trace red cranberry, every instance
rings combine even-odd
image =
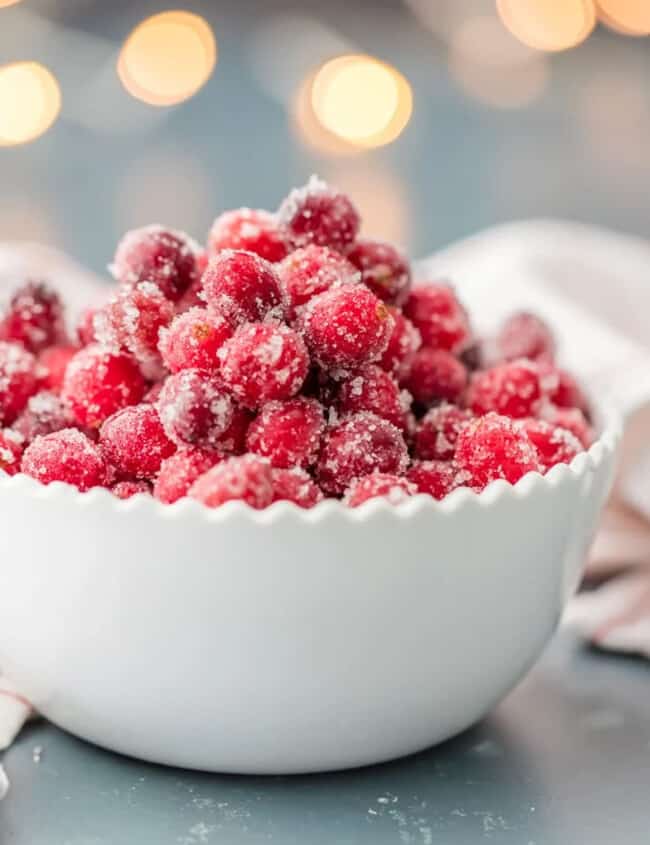
[[[306,342],[316,362],[332,374],[340,377],[380,358],[388,345],[394,322],[386,306],[365,287],[356,285],[333,288],[315,297],[308,303],[302,316],[302,325]]]
[[[452,288],[443,283],[430,283],[413,288],[404,305],[404,313],[413,323],[420,333],[424,344],[433,348],[446,350],[452,352],[458,352],[467,345],[471,337],[471,332],[467,314],[459,302]]]
[[[546,374],[533,362],[523,359],[518,361],[498,365],[490,369],[478,372],[473,375],[467,395],[467,403],[476,414],[484,414],[491,411],[514,418],[521,418],[538,415],[548,401],[549,396],[557,382],[553,374]]]
[[[217,370],[220,364],[217,353],[223,344],[233,334],[230,325],[222,315],[210,312],[206,309],[195,307],[176,317],[170,326],[161,330],[159,346],[165,366],[173,373],[186,369],[197,368],[208,372]]]
[[[454,355],[443,349],[433,349],[429,347],[423,347],[416,352],[409,376],[404,383],[416,402],[424,406],[429,406],[437,400],[458,401],[466,386],[468,375],[465,367]]]
[[[2,472],[10,476],[17,474],[20,470],[21,458],[23,452],[24,442],[23,438],[17,431],[10,429],[0,429],[0,477]]]
[[[218,464],[201,476],[190,488],[189,496],[210,507],[217,507],[231,500],[241,500],[253,508],[260,509],[271,504],[273,497],[273,482],[270,464],[263,459],[253,455],[245,455],[238,457],[232,457]]]
[[[221,361],[221,377],[228,388],[244,407],[254,410],[269,401],[292,398],[300,390],[305,380],[309,365],[309,357],[301,335],[284,325],[251,323],[241,326],[232,337],[223,345],[218,354]]]
[[[323,408],[317,400],[302,397],[285,401],[273,401],[264,405],[259,415],[250,425],[247,436],[247,447],[249,451],[267,458],[273,467],[279,468],[306,467],[311,466],[316,460],[324,427],[324,415]]]
[[[154,484],[154,497],[164,503],[170,504],[186,496],[190,488],[196,480],[223,459],[218,452],[191,447],[183,447],[162,462],[159,473]]]
[[[30,396],[35,393],[38,387],[36,368],[36,361],[33,355],[19,344],[0,341],[0,425],[10,425],[16,417],[25,406]]]
[[[315,296],[333,287],[348,284],[358,284],[361,276],[351,263],[339,253],[329,247],[311,245],[298,249],[288,255],[278,267],[278,272],[287,303],[288,317],[293,320],[306,304]]]
[[[528,438],[509,417],[490,413],[467,424],[460,432],[457,439],[455,458],[460,467],[469,474],[468,484],[476,489],[481,489],[493,480],[504,479],[513,484],[528,472],[540,469],[540,460],[536,449]]]
[[[376,471],[400,475],[404,472],[408,464],[408,455],[403,436],[397,428],[387,421],[367,412],[362,412],[351,417],[336,425],[326,434],[317,465],[317,479],[322,489],[327,493],[334,495],[341,495],[354,479],[370,474]]]
[[[35,439],[25,450],[22,460],[22,471],[44,484],[60,481],[76,486],[82,492],[97,486],[103,486],[106,481],[107,469],[105,461],[98,447],[85,435],[77,429],[65,429]]]
[[[116,279],[126,285],[132,285],[144,281],[152,283],[158,287],[166,298],[176,300],[190,287],[197,275],[196,261],[199,247],[191,238],[184,233],[166,229],[158,225],[152,225],[128,232],[119,243],[111,269]]]
[[[194,445],[215,450],[218,446],[218,440],[227,430],[232,421],[233,413],[233,404],[220,379],[195,369],[187,369],[167,378],[158,400],[158,407],[163,426],[168,436],[179,446]]]
[[[393,246],[387,243],[368,239],[359,239],[347,253],[348,260],[361,271],[363,283],[378,297],[389,304],[401,305],[405,300],[411,287],[411,273],[408,261],[404,255]]]
[[[577,381],[570,373],[563,369],[554,369],[553,372],[557,378],[557,388],[551,392],[550,397],[551,402],[559,408],[567,409],[576,408],[580,410],[587,416],[589,408],[587,400],[580,386]]]
[[[290,501],[302,508],[308,509],[314,506],[323,499],[323,493],[310,476],[304,470],[297,468],[291,469],[272,469],[273,501]]]
[[[378,366],[372,364],[365,367],[346,381],[341,382],[336,399],[336,407],[340,414],[345,416],[362,411],[369,411],[387,420],[401,430],[407,430],[407,414],[410,403],[410,396],[399,388],[393,377]]]
[[[411,496],[417,494],[417,486],[404,477],[386,473],[376,472],[369,475],[353,480],[344,495],[343,501],[350,507],[356,507],[373,498],[386,498],[393,506],[405,501]]]
[[[250,412],[245,409],[238,406],[234,406],[232,420],[225,432],[218,438],[215,445],[219,451],[229,455],[240,455],[246,452],[246,441],[248,429],[254,416]]]
[[[313,175],[307,185],[301,188],[293,190],[281,205],[278,214],[279,223],[287,238],[294,248],[315,244],[321,246],[327,246],[342,252],[355,240],[360,224],[359,214],[349,198],[344,194],[330,187],[324,182]]]
[[[421,345],[421,338],[418,331],[411,322],[405,317],[399,309],[389,306],[389,312],[393,318],[394,324],[387,347],[380,361],[380,366],[400,381],[405,380],[410,373],[417,352]]]
[[[0,322],[0,340],[21,343],[27,350],[36,353],[51,345],[64,341],[65,335],[62,303],[57,293],[47,285],[43,283],[30,282],[15,292],[11,299],[7,310]]]
[[[591,446],[595,439],[593,431],[581,410],[575,408],[569,409],[549,407],[545,413],[545,418],[553,424],[570,432],[575,436],[586,450]]]
[[[279,228],[275,215],[267,211],[243,208],[225,212],[215,219],[208,237],[208,248],[211,253],[216,253],[226,249],[250,251],[271,262],[281,261],[287,254],[288,246]]]
[[[150,483],[144,480],[125,480],[113,484],[110,488],[111,493],[118,498],[124,500],[129,499],[134,496],[140,494],[151,495],[151,487]]]
[[[82,427],[97,428],[111,415],[122,408],[139,402],[145,391],[145,383],[139,368],[131,356],[109,352],[98,345],[91,345],[79,351],[71,360],[66,370],[61,396],[76,423]]]
[[[92,306],[84,309],[79,316],[75,329],[76,335],[81,346],[89,345],[97,341],[94,324],[95,316],[100,309],[100,306]]]
[[[46,349],[40,354],[38,359],[39,369],[41,377],[40,381],[42,386],[54,392],[60,392],[68,364],[79,348],[70,346],[53,346]]]
[[[581,442],[569,431],[544,421],[530,418],[520,421],[521,428],[535,447],[539,455],[542,466],[547,470],[559,463],[570,463],[577,454],[583,450]]]
[[[425,460],[421,461],[415,461],[406,474],[407,479],[416,487],[418,493],[430,495],[437,500],[441,500],[456,488],[463,485],[469,479],[469,475],[461,470],[454,462],[437,460]]]
[[[454,405],[443,403],[427,412],[417,426],[415,437],[415,453],[418,458],[425,460],[449,460],[453,458],[455,451],[455,446],[459,433],[472,417],[471,413]]]
[[[14,423],[13,428],[28,442],[33,441],[36,437],[52,433],[70,427],[70,418],[60,397],[51,392],[42,391],[30,398],[25,408]]]
[[[555,352],[555,342],[553,334],[547,324],[541,319],[535,315],[527,312],[520,312],[512,315],[504,323],[497,337],[497,348],[502,359],[507,361],[526,358],[540,362],[552,362]]]
[[[175,444],[168,438],[162,425],[157,409],[153,405],[141,404],[122,409],[105,421],[100,430],[100,444],[107,458],[121,474],[138,478],[151,478],[157,473],[163,460],[173,454],[176,448]]]
[[[282,318],[284,309],[282,292],[278,275],[272,264],[252,252],[225,250],[211,258],[202,278],[203,294],[209,308],[224,316],[236,327],[247,321],[255,322],[268,318]]]

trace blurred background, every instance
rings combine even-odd
[[[0,0],[0,239],[34,239],[62,248],[94,269],[103,271],[122,232],[135,226],[156,221],[185,229],[202,241],[217,212],[240,205],[275,208],[288,189],[315,172],[350,192],[365,216],[365,233],[397,241],[417,257],[496,222],[531,216],[574,218],[646,235],[650,216],[650,44],[649,0],[305,0],[217,0],[169,5],[151,0]]]

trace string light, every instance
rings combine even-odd
[[[632,36],[644,36],[650,34],[650,3],[646,0],[598,0],[598,14],[601,21],[619,33]]]
[[[134,97],[154,106],[172,106],[189,99],[205,84],[214,69],[217,59],[217,43],[209,24],[200,16],[184,11],[170,11],[155,15],[141,22],[130,34],[123,47],[118,60],[117,72],[126,90]]]
[[[535,49],[546,51],[561,51],[575,46],[587,38],[595,26],[596,16],[593,0],[516,0],[497,0],[497,8],[503,24],[522,42]]]
[[[0,146],[10,146],[24,144],[34,140],[43,134],[52,126],[59,114],[61,106],[61,95],[59,85],[50,71],[41,64],[34,62],[17,62],[0,67]]]

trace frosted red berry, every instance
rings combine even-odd
[[[153,493],[154,497],[164,503],[170,504],[186,496],[190,488],[197,479],[222,460],[223,456],[216,452],[193,447],[183,447],[162,462],[159,472],[154,484]]]
[[[25,408],[13,424],[13,429],[19,433],[26,442],[32,442],[36,437],[48,434],[70,427],[71,423],[70,417],[60,397],[52,392],[41,391],[30,398]]]
[[[417,351],[421,345],[421,337],[414,325],[404,316],[400,310],[394,307],[388,307],[389,312],[393,319],[394,325],[386,348],[379,362],[381,367],[401,381],[407,378],[410,373]]]
[[[388,421],[368,412],[362,412],[344,420],[331,428],[325,436],[317,466],[317,479],[320,486],[326,493],[341,496],[354,479],[368,475],[374,472],[381,472],[399,475],[403,474],[408,464],[408,454],[404,439],[400,431]]]
[[[100,430],[100,445],[108,461],[115,466],[120,474],[137,478],[151,478],[156,475],[163,460],[173,454],[177,446],[166,435],[155,405],[141,404],[122,409],[105,421]]]
[[[68,363],[77,352],[79,348],[71,346],[52,346],[42,351],[38,358],[38,367],[40,384],[45,388],[58,393],[61,389]]]
[[[324,410],[317,400],[304,397],[298,397],[285,401],[273,401],[264,405],[256,419],[250,425],[247,435],[247,448],[251,452],[267,458],[274,468],[309,467],[314,463],[317,457],[324,428]]]
[[[306,378],[309,366],[309,355],[301,336],[295,331],[282,324],[262,323],[252,323],[241,326],[219,351],[221,366],[220,374],[226,386],[242,405],[252,411],[269,401],[289,399],[299,392]]]
[[[289,501],[302,508],[307,509],[313,507],[324,498],[323,493],[307,472],[298,468],[291,469],[272,469],[273,501]]]
[[[186,369],[197,368],[208,372],[217,370],[221,364],[216,354],[223,344],[233,333],[229,322],[221,315],[203,308],[194,307],[176,317],[168,328],[163,328],[160,333],[159,347],[165,366],[173,373]]]
[[[502,326],[496,340],[497,348],[501,358],[508,361],[522,358],[526,358],[540,362],[551,362],[555,354],[555,340],[552,332],[546,323],[540,318],[530,312],[519,312],[510,316]]]
[[[404,305],[404,313],[412,322],[419,331],[424,345],[453,352],[459,352],[471,341],[471,331],[467,315],[451,287],[442,283],[428,283],[412,288]]]
[[[455,445],[459,434],[462,429],[472,418],[471,412],[448,403],[444,403],[429,410],[419,422],[416,429],[414,441],[414,450],[417,457],[423,460],[449,460],[453,458],[455,451]]]
[[[164,428],[168,436],[179,446],[192,445],[215,449],[218,445],[219,438],[225,433],[232,421],[233,413],[233,404],[220,379],[195,369],[187,369],[167,378],[159,396],[157,405]]]
[[[216,253],[225,249],[244,250],[254,253],[271,262],[279,262],[287,255],[288,246],[279,226],[275,215],[267,211],[247,208],[241,208],[222,213],[215,219],[208,236],[208,248],[211,253]]]
[[[189,491],[189,496],[210,507],[216,507],[232,500],[241,500],[253,508],[260,509],[270,505],[273,498],[273,482],[270,464],[262,458],[252,455],[245,455],[231,458],[218,464],[201,476],[192,486]]]
[[[69,428],[36,438],[25,450],[22,460],[22,471],[44,484],[60,481],[76,486],[82,492],[97,486],[103,486],[107,477],[107,466],[100,450],[88,437],[77,429]]]
[[[225,250],[211,258],[202,278],[203,295],[209,308],[222,315],[236,327],[247,321],[255,322],[268,318],[281,319],[284,315],[283,296],[278,275],[273,265],[254,253],[243,251]]]
[[[321,246],[327,246],[342,252],[356,239],[360,224],[360,217],[349,197],[328,185],[313,175],[306,186],[293,190],[281,205],[278,211],[278,221],[287,239],[294,248],[315,244]]]
[[[416,487],[418,493],[430,495],[437,500],[441,500],[455,489],[465,484],[470,478],[469,474],[460,469],[453,461],[431,460],[415,461],[406,474],[407,479]]]
[[[157,225],[151,225],[130,231],[123,238],[118,245],[111,269],[116,279],[127,286],[146,281],[156,285],[167,299],[176,300],[190,287],[197,277],[197,268],[196,264],[199,247],[187,234]]]
[[[65,338],[65,330],[63,318],[63,308],[59,295],[46,284],[39,282],[29,282],[14,293],[5,312],[0,319],[0,340],[20,343],[30,351],[36,353],[53,344],[62,342]]]
[[[313,298],[306,307],[301,317],[301,323],[306,343],[315,361],[323,368],[336,377],[342,377],[364,365],[378,360],[386,349],[395,322],[385,304],[362,285],[333,288]]]
[[[233,408],[233,416],[230,424],[224,432],[216,440],[215,446],[219,451],[229,455],[242,455],[246,450],[246,441],[248,429],[253,418],[253,414],[240,406],[235,405]]]
[[[513,484],[528,472],[540,469],[540,459],[536,449],[526,435],[510,417],[489,413],[469,423],[460,431],[456,444],[455,459],[459,466],[468,473],[468,484],[475,489],[481,489],[493,480],[504,479]]]
[[[111,415],[122,408],[138,403],[144,394],[146,388],[144,379],[135,360],[130,355],[110,352],[98,345],[91,345],[76,353],[69,363],[65,375],[61,395],[75,423],[83,427],[97,428]]]
[[[557,408],[551,407],[545,410],[545,419],[557,426],[562,428],[570,432],[575,436],[585,449],[588,449],[594,441],[594,433],[585,416],[581,410],[577,408]]]
[[[369,475],[353,480],[344,495],[343,500],[349,507],[356,507],[373,498],[386,498],[391,505],[400,504],[418,492],[416,485],[404,477],[386,473],[375,472]]]
[[[36,358],[22,346],[16,343],[0,341],[0,425],[10,425],[25,406],[29,397],[35,393],[38,388]]]
[[[433,403],[440,400],[455,402],[459,400],[467,384],[468,374],[466,369],[459,359],[444,349],[433,349],[429,347],[423,347],[415,353],[409,376],[404,380],[404,384],[418,404],[428,407]]]
[[[367,239],[359,239],[346,254],[349,260],[361,273],[362,282],[378,297],[389,304],[402,305],[408,295],[411,284],[411,272],[409,262],[401,252],[389,243]]]
[[[560,427],[544,421],[530,418],[522,420],[520,426],[537,450],[542,465],[546,470],[559,463],[570,463],[579,452],[583,451],[583,446],[573,433]]]
[[[340,383],[336,396],[336,409],[342,417],[362,411],[369,411],[387,420],[404,432],[407,427],[407,416],[410,406],[410,394],[401,390],[391,375],[376,365],[370,364],[360,370],[348,379]]]
[[[513,362],[508,362],[474,374],[467,393],[467,404],[477,414],[484,414],[493,411],[514,418],[521,418],[538,415],[549,402],[549,397],[557,383],[557,379],[553,373],[548,373],[531,361],[524,359]]]
[[[110,487],[110,492],[118,498],[124,500],[129,499],[136,495],[142,494],[151,495],[151,485],[148,481],[142,480],[125,480],[117,482]]]
[[[24,439],[15,429],[0,429],[0,477],[3,472],[10,476],[17,474],[20,470],[21,461],[24,445]]]
[[[100,310],[101,306],[92,306],[84,309],[79,316],[76,326],[75,332],[78,340],[81,346],[89,345],[97,341],[94,322],[96,313]]]
[[[277,269],[287,305],[287,315],[292,321],[305,305],[315,296],[335,286],[360,283],[360,274],[346,258],[334,250],[327,247],[312,244],[292,251],[279,265]]]
[[[570,373],[563,369],[556,368],[551,370],[557,379],[557,386],[551,392],[549,397],[552,403],[559,408],[567,409],[576,408],[586,414],[588,409],[588,402],[578,382]]]

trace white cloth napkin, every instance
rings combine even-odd
[[[501,225],[451,246],[417,265],[417,274],[420,279],[447,277],[456,284],[480,332],[489,334],[503,317],[517,309],[528,308],[547,318],[556,331],[561,362],[580,376],[599,401],[612,403],[625,416],[626,428],[621,472],[587,571],[591,576],[611,576],[602,587],[578,595],[570,607],[565,619],[598,645],[616,650],[638,652],[650,657],[650,316],[650,243],[588,226],[562,222],[534,221]],[[106,295],[104,281],[53,249],[33,244],[0,244],[0,298],[25,277],[47,279],[59,289],[73,313]],[[0,671],[0,750],[8,746],[31,713],[31,707]]]

